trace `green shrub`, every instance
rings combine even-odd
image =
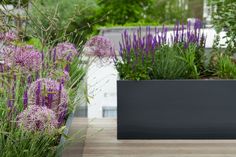
[[[223,54],[218,54],[218,60],[216,66],[216,74],[219,78],[226,79],[236,79],[236,64],[233,62],[231,57],[227,55]]]
[[[101,7],[100,14],[99,12],[100,17],[104,17],[104,23],[111,24],[117,24],[122,25],[129,22],[133,23],[137,22],[141,20],[144,20],[147,15],[147,11],[150,7],[152,3],[152,0],[102,0],[98,3]]]
[[[120,43],[120,52],[119,50],[120,57],[116,57],[115,64],[120,76],[120,79],[127,80],[139,80],[162,79],[166,80],[171,79],[236,79],[236,63],[235,59],[230,53],[224,52],[216,45],[219,41],[219,35],[216,39],[213,48],[213,53],[209,54],[205,54],[205,39],[204,34],[201,33],[201,22],[197,20],[194,24],[194,28],[191,28],[190,22],[187,26],[187,33],[185,33],[184,25],[176,24],[174,28],[174,33],[171,38],[167,38],[168,29],[164,26],[161,30],[156,28],[154,29],[155,33],[151,32],[151,28],[147,26],[145,35],[142,35],[141,27],[130,35],[127,30],[122,33],[122,39]]]
[[[30,0],[2,0],[4,4],[11,4],[15,6],[19,5],[22,6],[27,6]],[[0,1],[0,3],[1,3],[1,2]]]
[[[236,1],[234,0],[223,0],[225,1],[219,0],[210,0],[210,4],[212,5],[213,9],[216,8],[216,10],[217,11],[213,12],[213,23],[218,32],[222,31],[223,29],[226,30],[226,36],[228,37],[227,42],[227,51],[231,53],[236,53],[236,13]]]
[[[94,19],[94,14],[95,16],[97,11],[98,7],[96,0],[69,0],[71,1],[65,0],[37,0],[32,2],[32,6],[29,12],[29,29],[33,37],[34,36],[39,36],[43,39],[49,42],[56,39],[58,42],[67,40],[74,43],[78,45],[81,41],[84,42],[89,34],[93,31],[93,26],[95,22],[96,24],[96,19]],[[45,39],[47,37],[50,39]]]
[[[201,21],[196,21],[194,29],[192,29],[190,24],[187,25],[187,33],[185,33],[184,25],[176,24],[174,28],[174,34],[172,34],[172,38],[167,39],[167,34],[168,30],[164,25],[162,30],[155,28],[155,33],[151,33],[151,28],[147,26],[145,35],[143,37],[141,27],[135,32],[131,35],[125,30],[122,34],[122,40],[120,43],[120,51],[119,51],[121,58],[117,57],[116,62],[116,67],[120,75],[120,79],[131,80],[139,80],[162,79],[196,79],[200,78],[205,77],[207,71],[206,68],[204,49],[205,44],[205,39],[203,35],[200,30],[201,28]]]
[[[185,78],[187,71],[187,66],[188,62],[186,56],[187,58],[187,53],[185,56],[184,52],[178,51],[181,50],[176,44],[174,47],[173,47],[166,45],[163,46],[159,48],[161,49],[156,50],[155,55],[155,59],[153,71],[153,79],[181,79]]]
[[[152,6],[148,11],[148,15],[146,21],[150,22],[155,21],[158,23],[163,24],[175,24],[176,20],[185,21],[187,20],[187,10],[185,10],[184,6],[180,6],[179,3],[179,1],[175,0],[153,0],[152,5]]]

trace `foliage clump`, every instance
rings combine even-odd
[[[208,55],[205,52],[205,48],[206,36],[201,32],[202,26],[201,21],[197,20],[194,24],[189,22],[187,25],[177,23],[172,31],[170,31],[164,26],[160,30],[156,28],[152,29],[147,27],[145,35],[141,35],[141,28],[130,36],[126,30],[122,35],[122,40],[120,43],[120,49],[119,53],[120,57],[116,57],[115,64],[121,79],[128,80],[140,80],[163,79],[211,79],[215,78],[226,79],[234,79],[236,76],[236,66],[232,56],[226,53],[219,52]]]

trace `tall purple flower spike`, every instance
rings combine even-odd
[[[168,28],[163,25],[164,26],[160,29],[156,28],[153,29],[153,33],[150,27],[146,27],[146,32],[144,36],[142,36],[142,30],[141,28],[137,29],[137,32],[134,32],[133,35],[128,34],[128,32],[126,29],[121,35],[122,39],[120,43],[119,44],[120,48],[119,51],[119,55],[129,61],[130,56],[130,51],[133,50],[136,56],[143,56],[143,58],[147,55],[152,54],[154,53],[156,49],[163,45],[171,43],[174,44],[182,43],[186,49],[190,44],[194,43],[198,45],[198,46],[204,46],[204,44],[202,45],[200,44],[206,42],[201,40],[205,40],[204,35],[205,34],[201,33],[202,24],[200,20],[196,20],[195,23],[188,22],[187,26],[186,27],[183,23],[182,26],[178,21],[174,27],[173,32],[171,39],[168,39],[167,36]]]
[[[68,96],[66,91],[63,85],[55,80],[50,79],[46,78],[42,78],[44,79],[39,79],[32,83],[28,90],[28,103],[29,105],[33,105],[42,106],[42,104],[43,104],[54,111],[56,114],[56,116],[59,120],[59,117],[64,117],[61,119],[65,119],[66,114],[64,113],[67,113],[68,103]],[[62,124],[62,121],[59,123]]]
[[[114,43],[108,38],[104,36],[95,36],[89,40],[85,45],[84,50],[83,50],[85,54],[89,56],[106,57],[115,57],[115,50]]]
[[[27,89],[24,93],[23,100],[24,109],[26,109],[28,105],[28,98]]]
[[[53,132],[59,126],[58,123],[55,113],[55,112],[45,106],[40,106],[32,105],[34,106],[30,106],[27,108],[17,116],[17,123],[19,127],[21,127],[27,131],[34,131],[32,132],[41,131],[48,131],[48,133]]]

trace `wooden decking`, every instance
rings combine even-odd
[[[84,131],[83,126],[86,126],[87,122],[89,123],[84,144],[81,140],[75,139],[81,137],[84,132],[76,136],[74,140],[71,144],[67,146],[63,156],[68,157],[81,157],[79,156],[88,157],[236,157],[236,140],[117,140],[116,135],[116,119],[97,119],[89,120],[85,119],[75,118],[72,125],[71,129],[71,133],[75,133],[80,127]]]

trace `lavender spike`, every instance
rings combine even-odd
[[[24,109],[26,109],[28,105],[28,98],[27,89],[24,93],[23,101]]]

